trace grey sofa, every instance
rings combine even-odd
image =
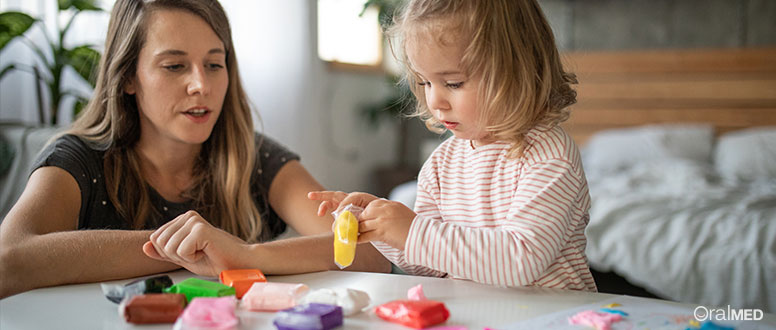
[[[21,123],[0,123],[0,222],[4,219],[23,191],[30,173],[30,168],[40,150],[45,146],[49,139],[62,129],[61,127],[42,127]]]

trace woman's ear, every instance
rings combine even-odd
[[[134,78],[130,78],[126,83],[123,88],[125,93],[131,95],[137,94],[136,93],[136,85],[135,80]]]

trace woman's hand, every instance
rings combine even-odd
[[[359,222],[359,233],[358,242],[379,241],[383,242],[399,250],[404,250],[406,241],[412,222],[417,214],[400,202],[381,199],[377,199],[370,202],[361,214]]]
[[[150,241],[143,244],[143,250],[146,255],[154,259],[175,263],[198,275],[217,277],[224,270],[238,268],[241,260],[242,253],[248,245],[241,239],[213,226],[203,218],[196,211],[188,211],[162,226],[150,235]]]
[[[314,191],[308,193],[308,199],[321,201],[318,208],[318,216],[323,216],[333,210],[340,210],[349,204],[352,204],[359,207],[366,208],[370,202],[379,199],[375,196],[367,193],[355,192],[349,194],[339,191]]]

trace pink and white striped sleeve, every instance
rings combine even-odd
[[[576,228],[575,204],[580,198],[581,192],[587,184],[567,159],[549,159],[524,168],[518,178],[510,178],[519,182],[510,203],[506,218],[483,222],[478,226],[469,226],[443,221],[438,210],[434,213],[430,204],[434,203],[432,197],[419,189],[418,200],[421,204],[415,208],[418,214],[411,227],[405,248],[406,262],[411,265],[417,265],[458,278],[464,278],[483,283],[506,286],[522,286],[531,285],[541,278],[546,278],[549,267],[555,263]],[[552,273],[574,272],[574,269],[553,265]]]
[[[405,251],[402,251],[382,242],[372,242],[373,245],[389,260],[405,272],[411,275],[415,275],[439,277],[443,277],[447,274],[421,265],[408,263],[405,255]],[[435,199],[426,187],[428,186],[424,173],[425,166],[419,176],[417,191],[417,195],[414,210],[418,214],[413,221],[413,228],[415,222],[420,221],[425,218],[437,219],[441,219],[441,215],[439,211],[438,205]],[[412,228],[409,234],[412,235]]]

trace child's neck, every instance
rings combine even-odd
[[[469,140],[469,143],[472,150],[479,148],[492,143],[496,141],[492,139],[479,139],[477,140]]]

